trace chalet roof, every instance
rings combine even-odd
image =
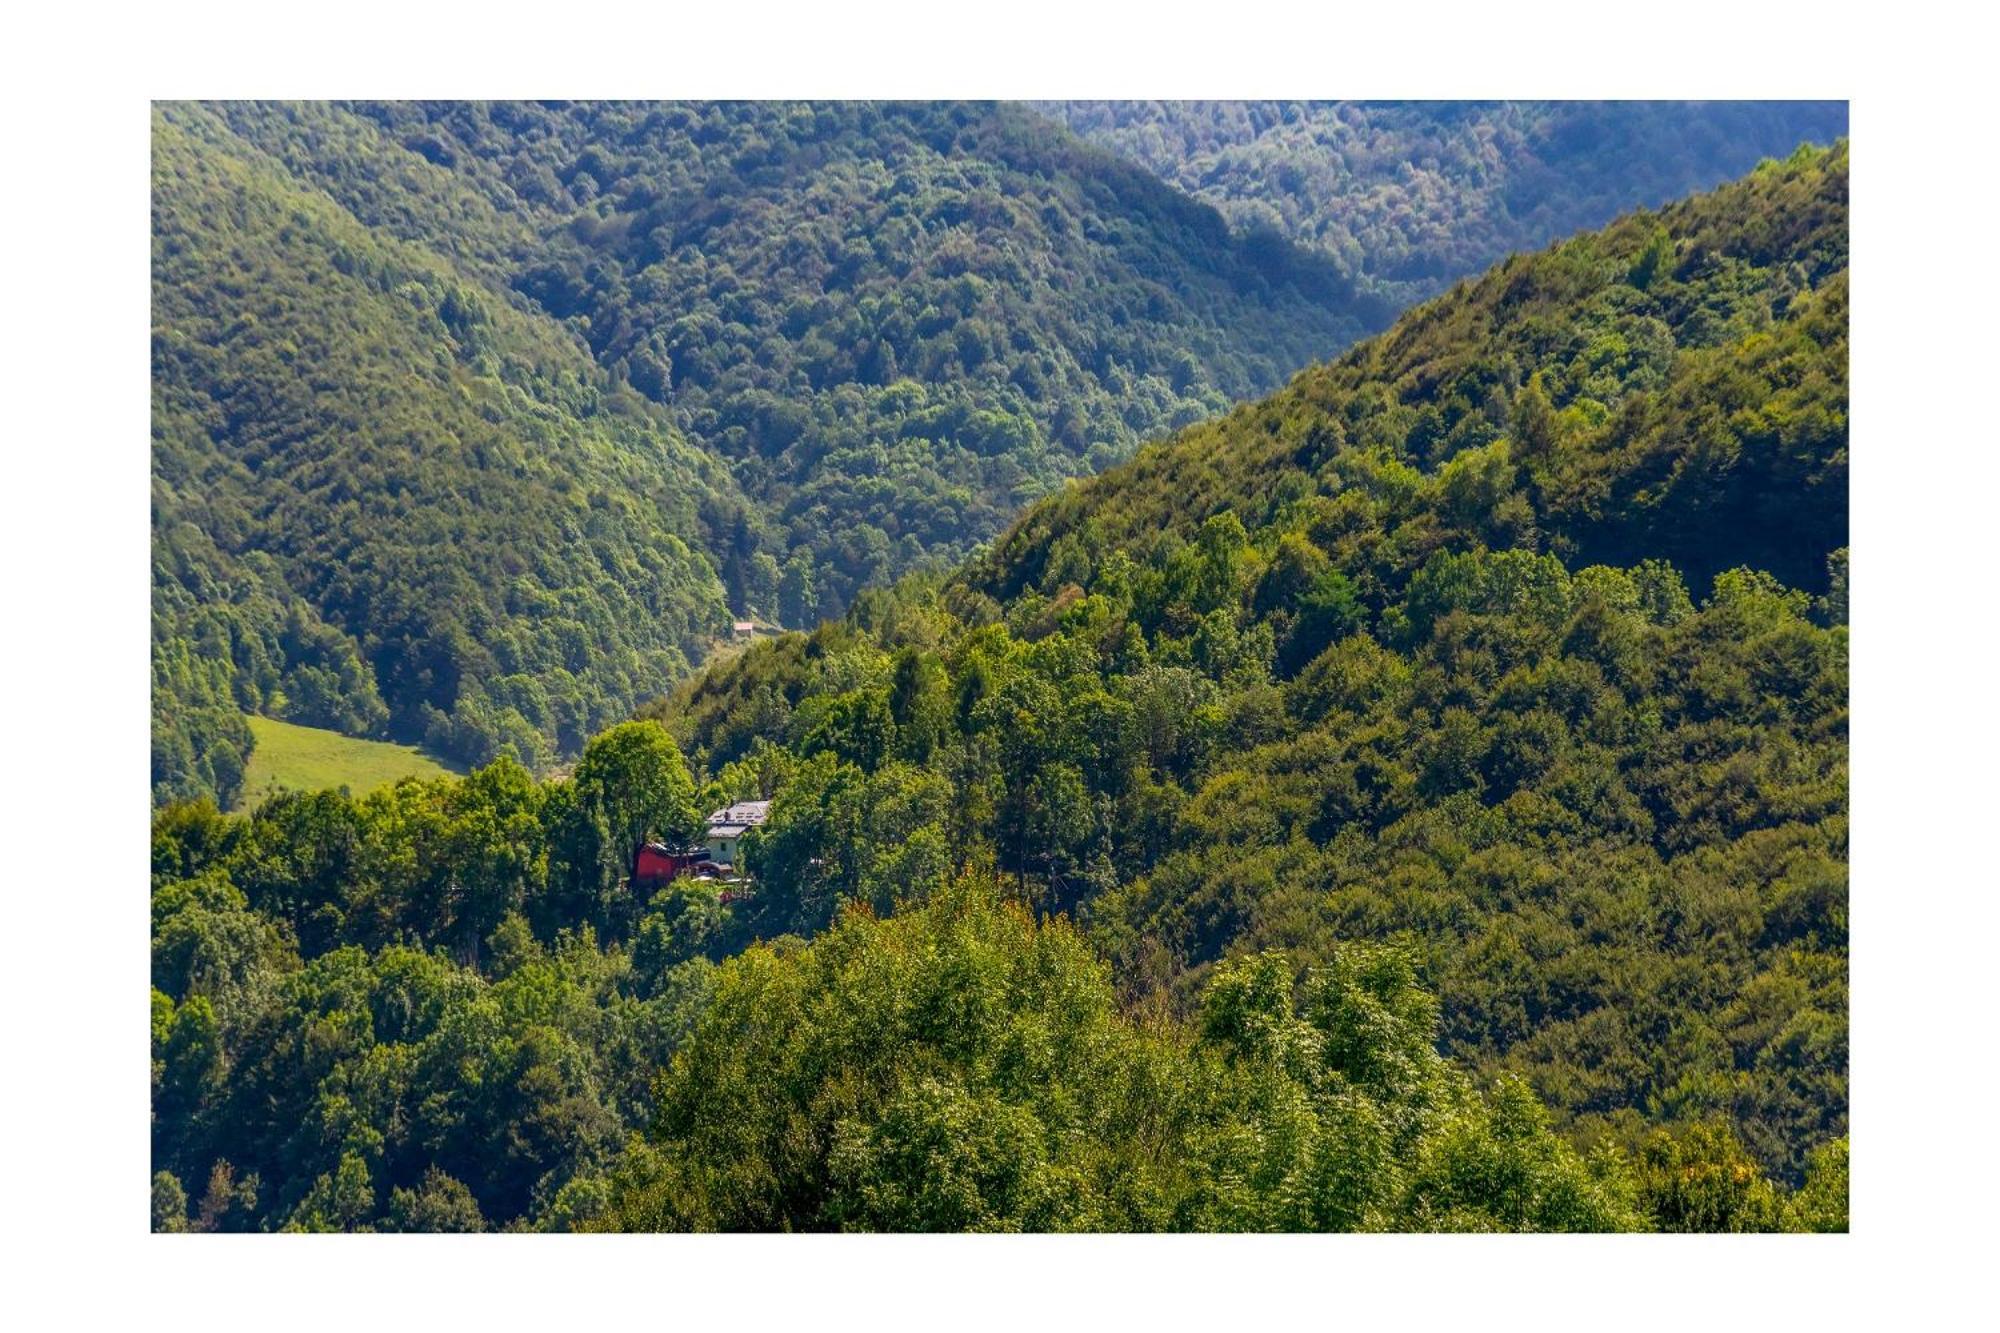
[[[767,821],[770,803],[766,800],[738,802],[709,814],[707,821],[708,837],[739,837],[750,829]]]

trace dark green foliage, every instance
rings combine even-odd
[[[548,837],[549,873],[547,901],[533,905],[532,915],[540,924],[585,921],[608,925],[628,906],[619,894],[637,848],[651,839],[678,846],[695,838],[701,829],[692,779],[678,750],[658,724],[632,721],[611,729],[589,742],[570,782],[556,786],[543,806],[539,831]]]
[[[372,677],[348,639],[320,621],[310,606],[288,589],[267,556],[232,561],[192,522],[155,532],[153,548],[152,741],[151,777],[156,800],[188,799],[207,794],[229,805],[236,799],[253,742],[245,711],[280,711],[303,722],[365,735],[380,729],[388,718]]]
[[[1083,483],[1030,511],[977,567],[973,587],[1004,600],[1072,576],[1060,568],[1116,549],[1158,565],[1168,542],[1191,542],[1204,521],[1229,511],[1248,525],[1301,525],[1371,601],[1394,593],[1450,537],[1551,552],[1569,566],[1667,559],[1697,588],[1737,565],[1769,571],[1796,588],[1825,587],[1830,553],[1846,545],[1847,159],[1845,147],[1768,165],[1737,185],[1507,263],[1404,317],[1393,331],[1300,376],[1285,391],[1147,450],[1114,476]],[[1629,283],[1630,269],[1663,225],[1675,237],[1675,274],[1642,291]]]
[[[682,674],[735,612],[800,626],[840,613],[866,585],[964,556],[1031,500],[1128,455],[1141,439],[1217,413],[1380,326],[1415,289],[1401,279],[1412,247],[1424,250],[1422,287],[1627,202],[1717,177],[1743,155],[1835,124],[1825,107],[1243,109],[1258,127],[1298,126],[1365,182],[1402,149],[1439,188],[1409,191],[1474,221],[1443,240],[1398,213],[1317,249],[1231,229],[1220,213],[1022,106],[977,104],[237,104],[160,106],[154,148],[154,794],[234,800],[252,743],[242,711],[415,743],[470,767],[503,753],[544,769]],[[1490,439],[1492,425],[1431,416],[1410,434],[1439,449]],[[1767,430],[1793,456],[1826,434],[1807,401]],[[1336,604],[1307,611],[1292,657],[1348,618]],[[1267,174],[1311,213],[1325,183],[1290,170]],[[1629,455],[1656,452],[1652,423],[1631,419],[1616,442]],[[1634,290],[1655,294],[1656,251],[1633,255]],[[1601,477],[1564,477],[1575,504],[1600,504]],[[1682,496],[1666,496],[1647,522],[1683,524]],[[1643,361],[1650,328],[1611,329]],[[1177,180],[1151,141],[1123,147]],[[1214,146],[1196,134],[1180,150],[1193,162]]]
[[[1537,248],[1582,229],[1602,226],[1628,208],[1659,204],[1740,176],[1763,157],[1787,154],[1801,141],[1826,144],[1847,134],[1847,104],[1792,102],[1075,102],[1050,103],[1043,108],[1091,141],[1116,149],[1217,208],[1240,230],[1286,237],[1330,254],[1362,284],[1404,304],[1427,297],[1515,251]],[[1635,270],[1635,286],[1646,287],[1651,268]]]
[[[1004,107],[739,104],[339,106],[162,105],[154,142],[155,797],[234,799],[251,742],[241,711],[418,743],[471,766],[504,752],[542,768],[674,681],[737,609],[801,625],[840,611],[864,583],[965,553],[1029,499],[1128,453],[1143,436],[1216,412],[1387,319],[1387,305],[1354,298],[1325,261],[1238,245],[1212,211],[1034,116]]]
[[[587,746],[576,782],[538,786],[510,759],[464,778],[406,782],[358,802],[338,792],[274,798],[249,818],[217,816],[209,806],[170,806],[157,817],[154,836],[153,965],[154,1213],[158,1229],[483,1230],[490,1226],[561,1225],[592,1198],[578,1176],[608,1168],[629,1129],[645,1120],[648,1082],[705,992],[710,967],[695,920],[719,915],[714,899],[657,904],[628,944],[635,906],[605,890],[598,862],[569,855],[586,830],[685,828],[692,789],[678,755],[653,724],[627,724]],[[211,1200],[190,1221],[180,1180],[209,1179]]]

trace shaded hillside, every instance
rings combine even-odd
[[[157,1230],[804,1229],[1472,1229],[1845,1230],[1847,1223],[1847,653],[1844,498],[1846,149],[1800,155],[1708,196],[1513,263],[1422,310],[1329,369],[1034,509],[990,561],[862,593],[844,620],[762,641],[690,678],[656,712],[592,738],[570,776],[537,782],[515,762],[364,795],[286,795],[241,818],[173,805],[153,825],[153,1202]],[[772,804],[740,846],[744,879],[687,877],[633,891],[632,848],[700,838],[702,811],[756,796]],[[1746,512],[1786,497],[1795,513],[1783,529],[1731,534]]]
[[[1139,161],[1192,195],[1215,205],[1240,230],[1269,232],[1328,253],[1362,285],[1404,304],[1424,298],[1516,251],[1535,249],[1582,229],[1602,226],[1626,209],[1660,204],[1738,177],[1764,156],[1784,156],[1802,141],[1825,145],[1848,132],[1845,102],[1070,102],[1040,105],[1083,136]]]
[[[1213,413],[1384,320],[1385,306],[1355,299],[1323,259],[1236,243],[1214,212],[1036,118],[1000,107],[340,105],[245,103],[159,107],[154,157],[155,793],[234,795],[251,742],[242,711],[421,744],[471,764],[506,749],[531,765],[548,762],[677,677],[734,610],[799,624],[839,610],[863,582],[959,555],[997,531],[1023,501],[1127,454],[1142,436]]]
[[[418,744],[470,764],[507,750],[533,766],[573,753],[584,736],[674,681],[733,612],[799,626],[838,612],[868,583],[953,562],[1000,531],[1023,504],[1128,456],[1142,440],[1221,412],[1386,323],[1391,306],[1342,275],[1379,271],[1263,234],[1236,235],[1218,212],[1021,106],[977,104],[230,104],[161,106],[155,156],[155,792],[234,794],[250,742],[242,711]],[[1454,126],[1498,125],[1479,160],[1534,196],[1618,197],[1617,164],[1650,183],[1674,173],[1616,136],[1743,124],[1767,135],[1790,114],[1724,109],[1606,113],[1606,141],[1548,129],[1547,111],[1472,109]],[[1429,122],[1378,108],[1383,153]],[[1507,231],[1439,250],[1446,268]],[[1299,160],[1272,179],[1310,195]],[[1621,333],[1642,358],[1658,351],[1641,327]],[[1366,234],[1393,266],[1394,230]]]

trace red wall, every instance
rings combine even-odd
[[[650,847],[640,848],[635,862],[633,876],[634,880],[665,880],[671,878],[694,862],[693,855],[678,856],[656,850]]]

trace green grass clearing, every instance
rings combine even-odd
[[[304,726],[255,715],[245,715],[256,742],[247,765],[238,810],[247,810],[278,790],[315,790],[345,786],[357,796],[407,776],[436,777],[453,771],[416,747],[354,738],[329,730]]]

